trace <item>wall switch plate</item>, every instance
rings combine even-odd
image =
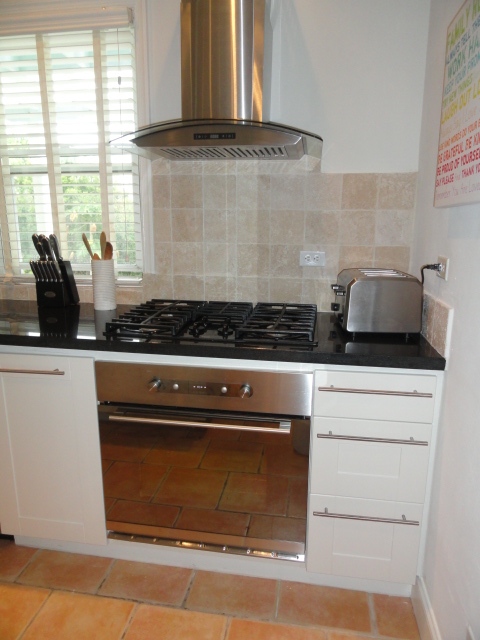
[[[437,263],[441,264],[442,266],[441,270],[436,272],[437,276],[445,280],[447,282],[448,278],[449,259],[443,256],[439,256],[437,260]]]
[[[325,266],[325,252],[313,251],[300,251],[300,258],[299,262],[300,266],[305,266],[318,267]]]

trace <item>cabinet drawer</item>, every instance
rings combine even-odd
[[[314,415],[366,419],[391,420],[409,422],[429,423],[433,420],[436,377],[427,375],[398,374],[370,372],[316,371],[315,376],[314,403]]]
[[[422,505],[326,496],[312,494],[309,500],[306,567],[308,571],[333,575],[414,584],[416,577],[418,553],[422,514]]]
[[[404,502],[424,502],[429,457],[431,426],[426,424],[402,423],[379,421],[354,420],[316,417],[313,423],[313,438],[310,461],[310,491],[314,493],[383,500],[394,500]]]

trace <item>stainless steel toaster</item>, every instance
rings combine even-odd
[[[351,332],[386,333],[417,333],[421,332],[423,287],[419,280],[413,276],[393,269],[369,268],[349,268],[341,271],[337,277],[337,283],[331,286],[335,293],[336,302],[331,305],[338,321],[344,330]]]

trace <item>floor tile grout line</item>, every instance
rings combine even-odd
[[[282,586],[282,580],[278,579],[280,580],[275,581],[277,582],[276,587],[276,599],[275,603],[274,620],[276,623],[278,620],[278,615],[279,611],[281,594]]]
[[[370,617],[370,621],[371,625],[372,633],[377,636],[379,635],[378,629],[378,625],[376,616],[376,612],[374,602],[374,598],[372,593],[368,593],[367,595]]]
[[[228,640],[229,634],[230,634],[230,630],[233,618],[230,616],[228,616],[226,622],[224,631],[223,636],[221,640]]]
[[[140,604],[135,602],[135,606],[134,606],[127,622],[126,623],[121,636],[120,636],[119,640],[124,640],[125,637],[130,628],[133,621],[138,610],[140,606]]]
[[[25,635],[28,630],[31,626],[34,621],[40,613],[43,610],[47,603],[55,592],[53,589],[49,589],[50,592],[40,607],[28,622],[28,623],[22,631],[17,637],[16,640],[21,640]],[[36,586],[32,588],[37,588]]]
[[[33,560],[35,558],[40,554],[41,549],[37,548],[34,554],[29,558],[27,562],[19,572],[14,579],[13,583],[17,583],[17,580],[19,580],[30,564]],[[34,547],[30,547],[28,548],[32,548]],[[23,583],[19,583],[17,584],[21,584]],[[14,544],[16,544],[15,541]]]
[[[181,603],[179,607],[179,608],[183,610],[187,610],[186,604],[198,571],[199,570],[192,570],[188,585]]]
[[[101,595],[103,594],[99,594],[99,591],[102,587],[105,582],[109,577],[110,576],[117,561],[117,559],[113,558],[112,557],[109,567],[107,568],[103,577],[100,581],[96,589],[92,595]]]

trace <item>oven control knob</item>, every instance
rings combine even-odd
[[[221,394],[227,394],[228,390],[228,387],[224,386],[222,386],[220,390],[221,392]]]
[[[251,387],[249,384],[245,384],[240,387],[239,394],[238,394],[240,398],[248,398],[252,396],[253,392]]]
[[[155,378],[154,378],[150,381],[149,386],[149,390],[150,392],[157,391],[160,389],[162,383],[161,379]]]
[[[173,391],[178,391],[179,389],[180,388],[178,383],[173,383],[172,387]]]

